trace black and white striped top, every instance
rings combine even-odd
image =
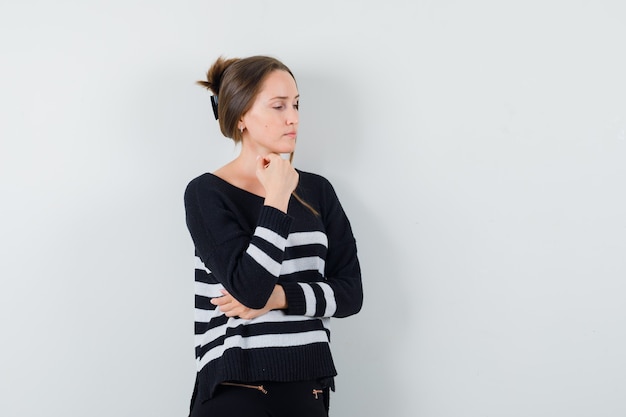
[[[263,204],[263,198],[236,187],[211,174],[205,174],[191,181],[185,193],[186,221],[195,246],[196,258],[195,281],[195,338],[197,369],[197,399],[209,399],[218,383],[228,381],[248,382],[259,381],[292,381],[326,379],[331,383],[336,373],[329,347],[330,336],[329,317],[343,317],[358,313],[362,304],[362,291],[360,271],[355,242],[349,222],[330,183],[321,176],[300,171],[298,194],[319,212],[318,216],[292,198],[287,214]],[[276,284],[281,285],[285,291],[288,306],[287,310],[274,310],[252,320],[226,317],[210,302],[211,298],[221,296],[220,289],[225,289],[248,308],[258,309],[264,307]]]

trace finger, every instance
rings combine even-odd
[[[212,298],[210,301],[213,305],[220,306],[222,306],[231,303],[233,299],[231,296],[227,295],[224,295],[226,296]]]
[[[264,168],[268,169],[267,168],[275,164],[279,166],[284,161],[280,156],[279,154],[274,153],[270,153],[261,158],[264,160]]]
[[[218,305],[217,308],[218,308],[220,312],[229,317],[235,316],[237,312],[237,309],[238,305],[231,302],[222,305]]]
[[[240,317],[240,315],[246,310],[239,307],[240,308],[232,308],[227,311],[224,311],[223,309],[223,313],[228,317]]]
[[[256,167],[257,171],[262,171],[270,166],[271,160],[268,156],[264,157],[260,156],[257,156],[257,165]]]

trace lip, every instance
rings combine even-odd
[[[294,138],[297,136],[297,132],[293,131],[291,132],[289,132],[284,135],[287,136]]]

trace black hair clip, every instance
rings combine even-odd
[[[218,120],[218,98],[216,95],[212,95],[211,98],[211,102],[214,115],[216,120]]]

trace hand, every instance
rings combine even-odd
[[[286,212],[289,200],[299,181],[299,175],[288,160],[284,160],[277,154],[267,154],[269,155],[257,157],[256,175],[265,190],[265,204]]]
[[[286,298],[283,288],[279,285],[275,285],[274,289],[266,305],[261,309],[252,309],[247,307],[234,298],[227,290],[221,290],[223,296],[214,298],[211,299],[211,303],[217,306],[228,317],[237,317],[248,320],[253,319],[275,309],[283,309],[287,308]]]

